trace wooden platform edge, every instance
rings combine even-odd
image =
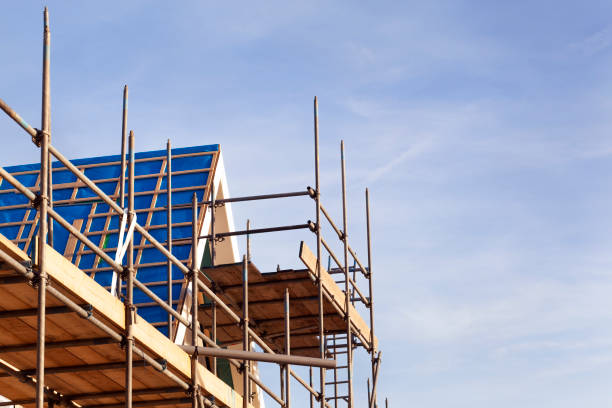
[[[125,313],[123,303],[51,247],[47,245],[46,258],[47,272],[52,280],[63,287],[69,294],[75,296],[91,306],[105,318],[121,329],[125,329]],[[135,340],[143,347],[159,358],[165,359],[170,367],[187,379],[191,378],[190,356],[177,345],[171,341],[149,323],[139,316],[134,327]],[[232,408],[242,408],[242,396],[237,394],[233,389],[200,364],[198,364],[199,382],[205,393],[213,396],[217,402]],[[8,253],[19,259],[26,254],[0,234],[0,247]]]
[[[27,254],[11,241],[4,236],[5,235],[0,234],[0,249],[10,255],[18,261],[25,261],[30,259]]]
[[[324,289],[327,290],[330,296],[338,305],[343,312],[346,313],[346,306],[345,308],[346,298],[344,293],[339,287],[323,265],[321,265],[321,277]],[[307,268],[316,276],[317,259],[313,252],[309,248],[303,240],[300,245],[299,257]],[[356,329],[370,342],[370,329],[356,309],[349,303],[351,320]],[[378,341],[376,337],[374,337],[374,345],[376,350],[378,347]]]

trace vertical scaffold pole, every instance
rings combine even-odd
[[[243,331],[243,350],[248,352],[249,334],[249,308],[248,301],[249,303],[248,288],[248,262],[247,257],[245,254],[243,257]],[[243,386],[243,408],[248,408],[249,404],[249,395],[248,388],[250,365],[248,360],[243,360],[242,368]]]
[[[214,177],[211,181],[210,190],[210,201],[211,221],[210,225],[211,237],[210,242],[211,262],[211,266],[214,267],[215,265],[216,257],[215,240],[216,242],[215,231],[215,200]],[[213,299],[211,307],[212,319],[212,332],[213,340],[216,345],[217,339],[217,332],[216,303]],[[213,374],[216,376],[217,374],[217,358],[213,356],[212,361]],[[213,292],[215,289],[213,286]]]
[[[210,200],[211,222],[210,226],[211,234],[210,246],[211,254],[211,266],[215,266],[216,257],[215,240],[216,242],[215,229],[215,205],[216,207],[215,199],[215,195],[214,180],[212,180],[210,188]]]
[[[314,125],[315,147],[315,190],[316,216],[317,256],[317,266],[318,300],[319,328],[319,335],[320,359],[325,358],[324,343],[323,299],[323,282],[321,278],[321,226],[320,185],[319,152],[319,133],[318,110],[318,100],[315,95],[314,102]],[[321,408],[325,408],[325,369],[320,367],[320,404]]]
[[[198,338],[197,334],[199,329],[198,318],[198,287],[197,283],[199,270],[197,263],[198,222],[197,196],[194,192],[192,199],[192,238],[191,261],[191,290],[192,300],[191,315],[192,319],[191,328],[191,342],[196,351],[192,357],[191,365],[192,385],[192,408],[197,408],[199,389],[197,375],[197,370],[198,356],[197,352]]]
[[[45,25],[44,31],[43,72],[43,98],[42,102],[43,106],[42,118],[43,124],[42,129],[47,135],[47,144],[51,144],[51,110],[50,71],[50,34],[48,14],[47,8],[45,7],[44,15]],[[53,209],[53,198],[52,165],[51,154],[47,152],[47,168],[48,176],[46,193],[48,198],[48,207]],[[48,216],[47,224],[48,228],[47,237],[49,246],[53,247],[53,236],[54,223],[52,218]]]
[[[347,372],[348,394],[348,407],[353,408],[352,381],[352,344],[351,321],[350,313],[351,305],[350,297],[351,299],[350,280],[348,261],[348,245],[347,222],[346,184],[346,176],[344,146],[344,141],[341,141],[341,164],[342,186],[343,221],[343,232],[344,256],[345,293],[346,322],[347,344]]]
[[[309,385],[312,389],[313,387],[313,369],[311,365],[309,368]],[[310,408],[314,408],[314,395],[311,393],[309,393],[310,399]]]
[[[288,356],[291,354],[290,337],[290,308],[289,289],[285,288],[284,300],[285,326],[285,352]],[[285,382],[286,392],[285,407],[290,408],[291,395],[290,390],[290,366],[288,363],[285,367]]]
[[[166,167],[167,173],[167,217],[167,246],[168,252],[172,254],[173,246],[172,239],[172,164],[171,143],[169,138],[167,141],[167,163]],[[173,307],[173,272],[172,274],[173,265],[169,258],[167,261],[167,293],[168,303],[170,307]],[[172,340],[172,315],[168,312],[168,319],[167,323],[168,327],[168,337]]]
[[[120,205],[123,210],[125,203],[125,183],[126,161],[126,150],[127,128],[128,102],[128,87],[129,86],[125,85],[123,91],[123,98],[122,121],[122,127],[121,150],[121,161],[120,186]]]
[[[197,368],[198,356],[197,351],[198,339],[197,335],[199,327],[198,320],[198,290],[197,281],[198,277],[197,254],[198,231],[197,196],[195,192],[192,197],[192,237],[190,282],[191,286],[191,319],[191,343],[195,348],[195,352],[192,356],[191,365],[192,389],[192,408],[197,408],[199,390],[197,378]]]
[[[134,262],[133,239],[130,239],[127,252],[127,269],[125,306],[126,320],[126,370],[125,374],[126,390],[126,408],[132,408],[133,368],[133,347],[134,343],[133,332],[133,327],[135,315],[135,309],[133,301]],[[129,137],[129,165],[128,188],[128,224],[129,226],[136,215],[134,211],[134,185],[135,163],[135,143],[134,132],[130,130]]]
[[[372,275],[372,266],[371,243],[370,205],[369,202],[369,190],[367,187],[365,191],[366,207],[366,216],[367,238],[368,269],[369,299],[370,334],[370,340],[371,348],[370,352],[371,356],[371,362],[372,380],[375,381],[375,374],[377,361],[376,360],[376,354],[374,318],[373,288]],[[371,397],[373,402],[369,406],[376,406],[376,393],[374,388]]]
[[[212,302],[211,306],[212,320],[212,339],[215,344],[217,344],[217,312],[216,303],[213,299]],[[217,361],[215,357],[213,357],[212,362],[212,371],[215,376],[217,375]]]
[[[125,207],[125,189],[126,157],[127,129],[127,120],[128,98],[128,86],[125,84],[123,91],[122,123],[121,146],[121,171],[119,180],[120,186],[120,205],[123,210]],[[117,273],[116,295],[121,297],[122,293],[123,277]]]
[[[250,236],[251,235],[247,233],[246,237],[247,243],[247,260],[250,264],[251,259]],[[249,399],[249,402],[251,402],[252,386],[252,384],[250,380],[250,376],[248,376],[247,390],[247,394]],[[251,346],[250,336],[248,339],[246,350],[249,351],[251,350]],[[248,231],[250,230],[250,221],[251,220],[247,219],[246,228],[247,232]],[[251,365],[249,362],[249,370],[251,369]]]
[[[285,382],[284,369],[284,365],[280,364],[279,366],[280,390],[280,398],[283,402],[281,408],[284,408],[286,405],[286,401],[287,401],[285,393]]]
[[[40,191],[40,206],[38,250],[39,283],[38,288],[37,327],[36,385],[36,408],[43,408],[44,402],[44,387],[46,312],[46,293],[47,277],[45,260],[48,220],[47,216],[48,194],[49,139],[50,125],[50,75],[49,71],[50,61],[50,37],[48,11],[45,6],[44,13],[43,65],[42,95],[41,132],[41,159],[40,176],[41,180]]]
[[[250,234],[248,232],[250,229],[250,219],[247,219],[246,226],[247,233],[246,236],[246,241],[247,255],[247,259],[250,263],[251,259],[250,238]]]

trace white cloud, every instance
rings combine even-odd
[[[608,48],[612,45],[612,27],[608,26],[598,31],[579,41],[570,44],[570,47],[576,49],[580,51],[584,54],[588,56],[592,56],[598,53],[603,51]]]

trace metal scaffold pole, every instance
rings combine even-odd
[[[342,238],[344,249],[344,264],[345,286],[346,329],[347,337],[347,367],[348,401],[348,407],[353,408],[352,381],[352,344],[351,321],[350,313],[351,307],[351,297],[350,280],[348,261],[348,245],[347,222],[346,184],[346,175],[344,145],[344,141],[341,141],[341,165],[342,187],[343,222],[343,233]]]
[[[40,217],[38,248],[38,260],[39,274],[37,320],[37,344],[36,367],[36,408],[43,408],[45,387],[44,382],[45,354],[46,310],[46,295],[47,277],[45,261],[46,253],[48,218],[47,210],[48,200],[48,180],[50,121],[50,37],[48,11],[45,6],[44,13],[43,71],[42,92],[42,106],[40,140],[41,156],[40,178],[41,178],[39,207]]]
[[[249,328],[249,313],[248,304],[249,300],[248,293],[248,262],[246,254],[243,258],[243,325],[243,351],[248,352],[249,334],[248,330]],[[249,360],[244,359],[242,366],[243,388],[243,408],[248,408],[249,404],[249,395],[248,388],[250,367]]]
[[[313,388],[313,369],[311,365],[309,368],[309,384],[310,388]],[[314,408],[314,395],[311,393],[309,393],[309,396],[310,408]]]
[[[125,84],[123,91],[122,118],[121,154],[121,168],[119,180],[120,184],[120,205],[121,209],[125,209],[125,184],[126,162],[127,125],[128,105],[128,86]],[[123,278],[120,274],[117,274],[116,293],[120,298],[122,294]]]
[[[192,408],[197,408],[199,389],[197,377],[197,372],[198,354],[197,352],[199,326],[198,321],[198,285],[197,285],[199,269],[197,263],[198,222],[197,196],[195,192],[192,197],[192,238],[191,261],[191,298],[192,302],[191,309],[191,315],[192,319],[191,326],[191,343],[196,348],[196,352],[193,354],[191,362],[192,390]]]
[[[135,273],[134,268],[134,254],[133,239],[130,238],[127,251],[126,288],[125,304],[126,340],[125,344],[126,360],[126,370],[125,374],[126,392],[126,408],[132,408],[133,372],[133,348],[134,344],[133,329],[135,314],[135,307],[133,303],[133,299],[134,277]],[[135,160],[135,140],[133,131],[129,132],[129,157],[128,196],[128,226],[136,216],[134,209],[134,192]]]
[[[215,232],[215,198],[214,179],[212,179],[210,187],[210,204],[209,204],[211,213],[210,232],[211,232],[210,245],[211,267],[215,266],[216,259],[216,254],[215,243],[216,239]],[[217,339],[217,312],[216,308],[217,306],[215,300],[212,300],[211,310],[212,316],[212,339],[216,345]],[[212,361],[212,371],[215,376],[217,375],[217,358],[213,356]]]
[[[126,161],[126,146],[127,132],[128,98],[128,87],[129,86],[125,85],[123,91],[123,98],[122,121],[122,127],[121,150],[121,161],[120,186],[120,205],[123,210],[125,203],[125,183]]]
[[[321,223],[320,184],[319,151],[319,133],[318,110],[318,100],[315,95],[314,102],[314,126],[315,148],[315,193],[316,213],[317,263],[316,267],[317,271],[318,295],[319,332],[319,338],[320,358],[324,360],[325,356],[323,310],[323,283],[321,277],[322,270],[321,261]],[[321,408],[325,408],[326,403],[325,396],[325,369],[320,367],[320,404]]]
[[[370,352],[371,356],[371,366],[373,386],[372,394],[370,398],[370,407],[374,408],[377,404],[376,392],[375,388],[377,379],[377,364],[374,325],[374,310],[373,293],[372,270],[371,238],[370,210],[369,191],[367,187],[365,190],[366,210],[367,245],[368,261],[368,269],[369,299],[370,334],[370,338],[371,348]]]
[[[168,252],[172,254],[173,247],[172,240],[172,164],[171,143],[169,138],[167,141],[167,164],[166,166],[167,172],[167,245]],[[169,258],[167,261],[167,291],[168,303],[171,308],[173,307],[173,275],[172,270],[173,268],[172,263]],[[168,337],[172,339],[172,314],[169,313],[167,322],[168,328]]]
[[[285,353],[288,357],[291,353],[290,332],[290,306],[289,289],[285,288],[284,298],[285,326]],[[290,394],[290,367],[288,363],[285,367],[285,383],[286,391],[285,408],[290,408]]]

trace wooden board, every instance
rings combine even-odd
[[[117,343],[109,343],[101,340],[100,344],[57,346],[58,342],[108,338],[104,332],[72,312],[66,310],[62,313],[53,312],[63,305],[59,300],[48,294],[47,299],[46,339],[47,351],[45,355],[46,385],[65,395],[108,392],[119,392],[119,395],[99,396],[95,398],[75,397],[75,401],[82,405],[121,404],[123,400],[124,369],[125,353]],[[35,376],[36,358],[36,322],[37,290],[23,280],[0,285],[0,359],[26,374]],[[45,258],[51,285],[79,304],[92,304],[94,316],[121,333],[125,327],[124,305],[60,254],[48,246]],[[138,318],[134,328],[136,344],[157,360],[164,359],[167,363],[167,369],[190,383],[190,357],[182,350],[142,318]],[[187,396],[183,391],[164,391],[160,389],[177,386],[167,376],[149,366],[145,366],[139,356],[134,354],[134,401],[147,401],[168,400],[167,404],[160,402],[158,406],[185,406],[190,403],[174,401]],[[199,384],[206,395],[213,396],[219,406],[242,407],[242,397],[198,363]],[[0,394],[12,400],[20,400],[25,407],[33,406],[34,388],[0,372]],[[0,234],[0,248],[18,261],[28,260],[27,256],[11,242]],[[77,372],[57,372],[53,371],[66,366],[84,366]],[[16,272],[0,264],[0,276],[15,276]],[[33,313],[8,316],[5,312],[30,309]],[[24,350],[5,349],[6,346],[25,346]],[[110,368],[97,366],[110,363],[121,364]]]
[[[285,289],[289,290],[290,304],[291,354],[304,356],[319,357],[319,345],[318,288],[315,279],[316,258],[303,243],[300,248],[300,257],[308,269],[298,270],[285,270],[272,273],[261,273],[252,262],[248,262],[249,302],[249,318],[251,327],[275,352],[284,353],[284,311],[283,302]],[[209,287],[219,290],[217,294],[238,316],[242,316],[243,280],[242,262],[203,269],[201,278],[204,282],[208,281],[206,274],[214,283],[209,282]],[[328,273],[323,269],[323,284],[325,294],[323,307],[324,315],[324,327],[326,334],[346,332],[344,294]],[[218,307],[217,312],[217,340],[225,346],[242,342],[242,328]],[[351,321],[354,327],[369,344],[370,331],[358,312],[351,306]],[[208,329],[212,329],[212,315],[210,305],[202,305],[199,312],[199,320]]]

